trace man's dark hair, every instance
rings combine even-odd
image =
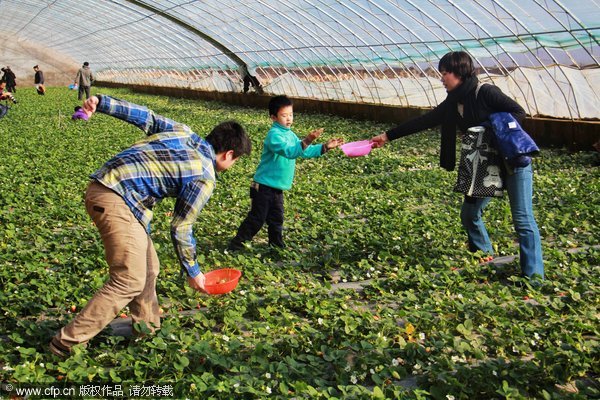
[[[472,60],[468,53],[461,51],[451,52],[444,55],[440,60],[438,65],[438,69],[440,72],[445,71],[449,73],[453,73],[463,81],[468,78],[475,75],[475,71]]]
[[[213,146],[215,153],[225,152],[230,150],[234,150],[234,157],[236,158],[246,154],[250,154],[251,150],[251,142],[243,127],[237,122],[232,120],[223,122],[213,128],[209,135],[204,139],[207,141]]]
[[[88,63],[87,61],[83,63],[83,66],[89,66],[89,61]]]
[[[275,96],[270,99],[268,107],[269,109],[269,115],[272,116],[276,116],[278,112],[282,107],[290,106],[294,105],[291,99],[284,95],[278,95],[280,96]]]

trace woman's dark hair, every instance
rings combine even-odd
[[[290,106],[294,105],[291,99],[284,95],[278,95],[280,96],[275,96],[270,99],[268,107],[269,109],[269,115],[272,116],[277,116],[278,111],[283,107]]]
[[[451,52],[444,55],[440,60],[438,65],[438,69],[440,72],[445,71],[449,73],[453,73],[463,81],[468,78],[475,75],[475,71],[472,60],[468,53],[461,51]]]
[[[225,152],[230,150],[234,150],[234,157],[237,158],[246,154],[250,154],[251,150],[251,142],[244,129],[238,122],[232,120],[223,122],[213,128],[209,135],[204,139],[207,141],[213,146],[215,153]]]

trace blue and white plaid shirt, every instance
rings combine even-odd
[[[196,261],[196,243],[193,233],[193,225],[200,212],[211,196],[216,184],[216,156],[212,146],[193,132],[188,126],[156,114],[144,107],[106,96],[99,96],[100,100],[96,111],[107,114],[137,126],[146,133],[147,137],[118,154],[90,176],[120,195],[149,234],[151,220],[153,215],[152,208],[157,202],[166,197],[175,197],[176,201],[171,224],[171,235],[176,252],[182,267],[191,278],[200,274],[200,268]]]

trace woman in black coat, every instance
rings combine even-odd
[[[380,147],[392,140],[441,125],[441,142],[440,165],[450,171],[454,170],[456,159],[456,129],[466,132],[470,127],[483,125],[494,112],[510,112],[519,123],[526,115],[523,108],[494,85],[487,84],[479,85],[471,57],[465,51],[446,53],[439,62],[438,69],[442,75],[442,82],[448,94],[445,100],[432,110],[423,115],[408,121],[371,139],[374,147]],[[543,279],[544,273],[540,234],[534,217],[532,201],[533,191],[533,174],[530,157],[518,159],[519,163],[515,165],[506,165],[506,175],[505,180],[512,213],[514,227],[519,239],[520,251],[520,263],[523,274],[529,277],[537,275]],[[493,256],[493,249],[482,218],[483,210],[492,198],[478,198],[465,196],[461,210],[461,222],[467,233],[470,251],[480,251]]]
[[[1,69],[1,71],[5,73],[4,74],[2,78],[6,83],[6,90],[12,93],[16,93],[16,76],[9,66],[6,67]]]

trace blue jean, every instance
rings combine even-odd
[[[533,176],[532,165],[524,167],[515,168],[507,173],[505,181],[511,208],[514,228],[518,236],[520,251],[520,263],[523,274],[530,277],[536,274],[544,278],[544,268],[542,256],[541,241],[538,227],[534,218],[532,201],[533,191]],[[470,251],[482,251],[493,256],[493,248],[482,218],[483,211],[492,198],[473,198],[465,197],[461,210],[461,221],[467,232]]]

